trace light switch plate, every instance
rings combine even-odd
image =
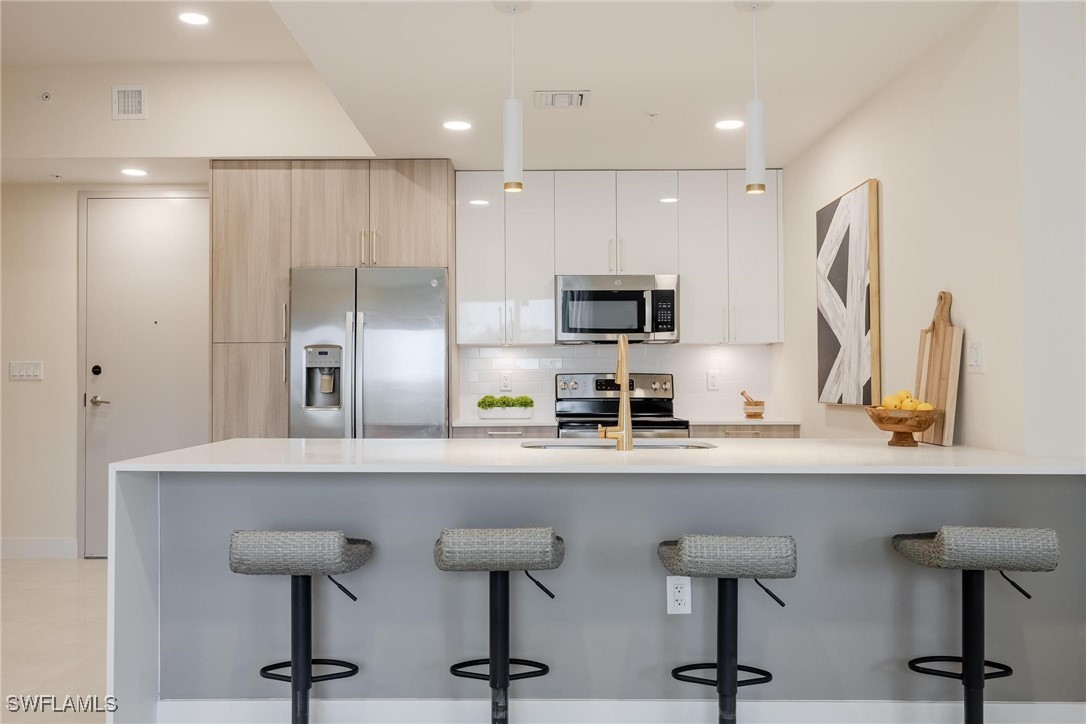
[[[43,361],[13,361],[9,363],[9,379],[15,381],[39,381],[43,380]]]
[[[967,339],[966,344],[966,372],[973,374],[984,374],[986,371],[986,354],[985,343],[983,339]]]
[[[503,371],[499,373],[500,382],[499,387],[500,392],[512,392],[512,371]]]
[[[690,577],[680,576],[667,576],[667,614],[690,614],[692,606],[692,590]]]

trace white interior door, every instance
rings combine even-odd
[[[91,198],[86,201],[86,261],[85,468],[84,551],[88,558],[107,555],[108,464],[115,461],[209,442],[209,207],[207,198]]]

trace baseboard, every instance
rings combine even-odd
[[[2,538],[0,542],[0,558],[7,559],[74,559],[78,557],[78,544],[76,538]]]
[[[750,701],[739,703],[738,718],[746,724],[960,724],[963,715],[961,702],[827,701]],[[718,719],[714,700],[511,700],[510,719],[521,724],[674,724],[715,723]],[[489,719],[489,700],[422,700],[312,699],[311,710],[314,720],[327,724],[474,724]],[[161,700],[158,705],[158,724],[230,723],[235,724],[279,724],[289,712],[289,702],[285,699],[245,700]],[[985,709],[986,724],[1080,724],[1086,720],[1086,703],[1022,702],[987,702]]]

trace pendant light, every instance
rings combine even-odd
[[[503,168],[505,192],[522,192],[523,186],[522,103],[514,94],[515,64],[515,21],[517,9],[514,4],[510,9],[511,14],[510,31],[510,89],[509,98],[504,102],[503,125]]]
[[[752,16],[753,60],[753,84],[754,98],[747,103],[746,170],[746,193],[751,194],[760,194],[765,192],[766,184],[765,151],[765,115],[763,102],[759,99],[758,90],[757,47],[757,35],[756,18],[758,3],[754,2],[751,6]]]

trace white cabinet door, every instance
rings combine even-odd
[[[520,193],[505,194],[505,282],[508,301],[505,338],[506,343],[521,345],[540,344],[552,345],[555,341],[554,275],[555,263],[555,216],[554,171],[529,171],[524,174],[525,189]]]
[[[555,274],[603,274],[616,273],[616,171],[555,171]]]
[[[778,342],[781,337],[779,320],[780,302],[779,274],[780,250],[778,227],[778,210],[780,171],[767,172],[765,194],[746,194],[744,171],[729,171],[728,240],[728,269],[730,304],[730,342],[738,344],[748,344]]]
[[[457,343],[474,345],[497,345],[503,342],[506,310],[505,229],[505,205],[502,173],[498,171],[458,172],[456,176],[456,237]]]
[[[720,344],[728,341],[728,172],[721,170],[695,170],[678,172],[678,226],[680,293],[680,342],[692,344]]]
[[[678,206],[677,171],[617,171],[617,272],[623,274],[678,274]]]

